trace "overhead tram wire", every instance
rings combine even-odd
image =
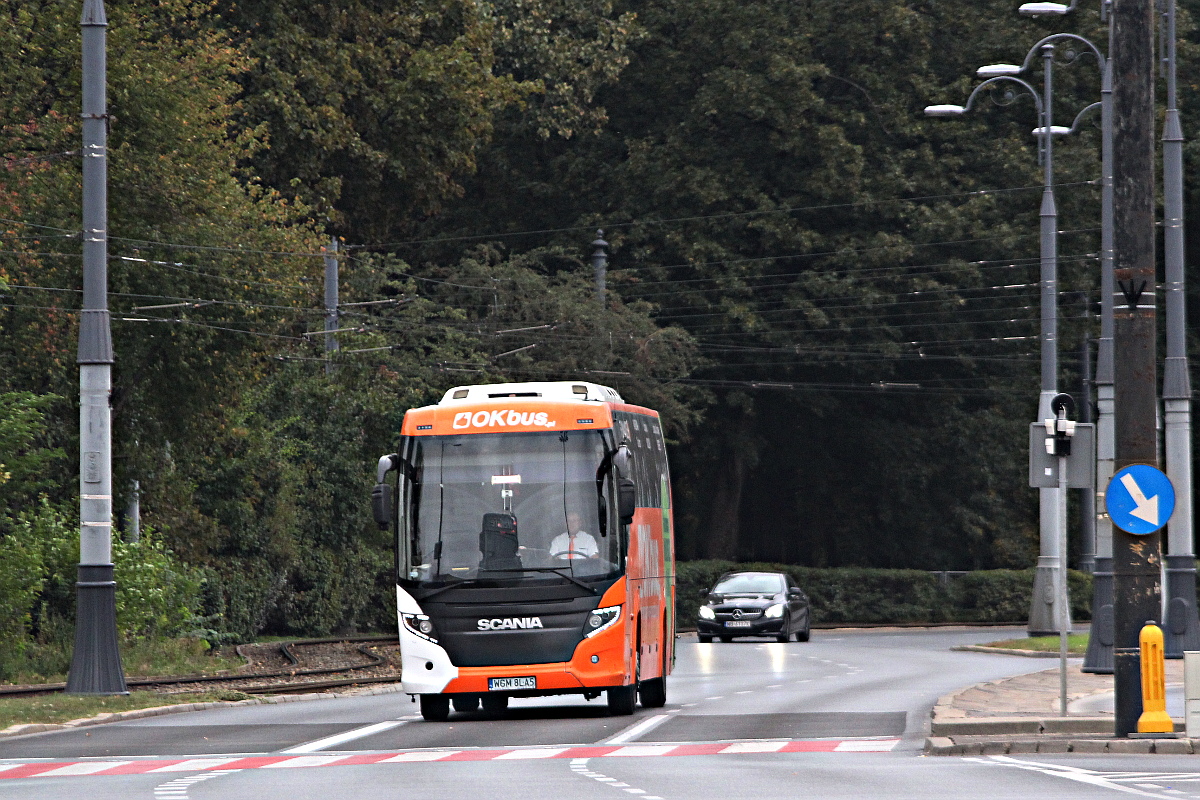
[[[907,198],[894,198],[846,203],[796,207],[792,206],[739,212],[730,212],[653,220],[641,220],[625,222],[603,222],[557,228],[442,237],[365,245],[348,245],[346,249],[369,250],[387,248],[540,235],[586,231],[593,231],[598,227],[611,230],[642,226],[656,226],[687,222],[739,218],[777,214],[786,214],[907,203],[923,202],[943,199],[966,198],[1030,191],[1042,191],[1044,187],[1039,186],[1001,188]],[[1077,186],[1099,186],[1099,180],[1056,184],[1059,189]]]

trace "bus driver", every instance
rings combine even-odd
[[[552,558],[560,560],[572,560],[598,557],[599,551],[596,541],[590,534],[582,530],[582,520],[578,513],[572,512],[567,515],[567,530],[557,536],[551,541],[549,549]]]

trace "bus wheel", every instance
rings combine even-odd
[[[644,680],[639,686],[639,692],[641,705],[645,708],[659,708],[664,706],[666,702],[666,690],[665,677]]]
[[[607,689],[607,705],[611,714],[617,716],[629,715],[634,714],[637,691],[637,685],[615,687]]]
[[[478,709],[480,702],[479,697],[472,695],[454,696],[451,701],[454,710],[458,712],[469,713],[474,712]]]
[[[508,707],[509,697],[506,695],[493,695],[489,694],[482,697],[482,705],[484,713],[493,716],[498,716],[504,714]]]
[[[420,696],[420,706],[422,717],[427,721],[440,722],[448,720],[450,704],[450,698],[444,695],[433,695],[425,694]]]

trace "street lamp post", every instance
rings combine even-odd
[[[1070,130],[1053,126],[1052,109],[1054,37],[1048,37],[1031,50],[1025,66],[997,65],[981,68],[977,74],[989,78],[974,89],[965,106],[929,106],[924,111],[929,116],[957,116],[969,110],[981,89],[1001,81],[1014,82],[1027,90],[1036,100],[1039,122],[1036,132],[1041,140],[1043,175],[1043,192],[1040,213],[1040,323],[1041,369],[1038,420],[1052,419],[1051,402],[1057,393],[1057,213],[1053,184],[1053,136]],[[1040,549],[1029,621],[1029,634],[1047,635],[1059,632],[1060,619],[1070,626],[1069,608],[1060,615],[1054,590],[1056,571],[1066,566],[1066,552],[1060,552],[1058,530],[1066,525],[1066,508],[1058,490],[1043,488],[1039,490]],[[1043,63],[1043,89],[1041,97],[1033,86],[1015,75],[1026,70],[1034,53],[1040,53]]]
[[[1190,420],[1191,412],[1191,391],[1186,346],[1185,266],[1184,262],[1182,133],[1176,101],[1175,0],[1167,0],[1163,16],[1165,43],[1163,56],[1167,88],[1167,104],[1163,135],[1164,250],[1166,325],[1166,356],[1163,387],[1165,426],[1166,473],[1176,491],[1176,505],[1168,526],[1168,554],[1165,559],[1166,570],[1165,649],[1167,657],[1182,658],[1184,650],[1200,650],[1200,626],[1196,606],[1196,571],[1194,558]]]
[[[1113,364],[1113,294],[1115,287],[1113,268],[1113,184],[1112,65],[1095,44],[1075,34],[1053,34],[1038,42],[1028,53],[1023,65],[994,65],[978,70],[981,76],[1022,74],[1030,69],[1034,57],[1042,45],[1053,41],[1081,45],[1096,58],[1101,75],[1102,182],[1101,237],[1101,324],[1095,383],[1097,391],[1097,489],[1094,493],[1095,549],[1091,635],[1083,669],[1088,672],[1110,674],[1113,670],[1113,609],[1112,526],[1105,509],[1104,488],[1113,474],[1115,451]],[[1020,13],[1038,16],[1061,15],[1074,9],[1074,2],[1069,6],[1057,3],[1030,3],[1021,6]],[[1093,108],[1089,106],[1080,116]]]

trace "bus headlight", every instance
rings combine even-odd
[[[589,614],[585,623],[585,637],[589,638],[615,624],[620,619],[621,605],[597,609]]]
[[[704,605],[699,607],[699,617],[708,620],[715,620],[715,612],[710,606]]]
[[[401,614],[401,618],[406,628],[412,633],[423,639],[437,644],[437,639],[434,633],[434,627],[429,617],[424,614]]]
[[[785,605],[781,603],[773,605],[766,609],[764,616],[768,618],[779,618],[783,616]]]

